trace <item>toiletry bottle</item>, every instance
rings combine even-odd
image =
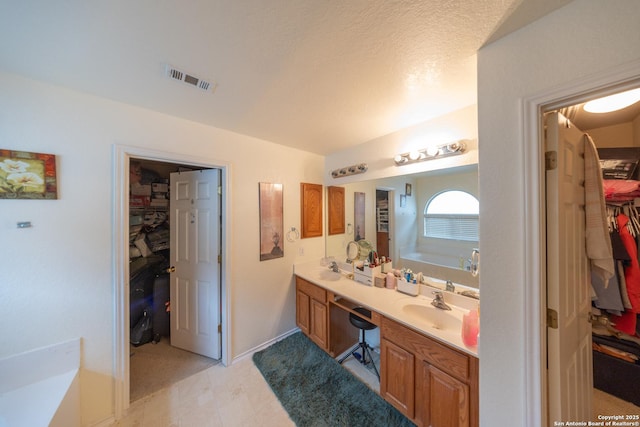
[[[386,276],[386,288],[391,289],[395,289],[396,287],[396,278],[393,272],[388,272]]]
[[[467,346],[472,347],[477,346],[479,333],[479,309],[472,309],[468,313],[463,315],[462,326],[462,330],[461,334],[463,343]]]

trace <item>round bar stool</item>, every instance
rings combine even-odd
[[[374,330],[377,326],[370,322],[350,312],[349,319],[351,324],[360,329],[361,333],[361,339],[359,343],[354,346],[351,350],[337,362],[341,365],[348,357],[352,355],[364,365],[366,365],[371,362],[377,377],[380,379],[379,373],[370,352],[371,347],[367,344],[365,337],[365,330]],[[365,316],[370,318],[371,314],[370,310],[360,307],[353,308],[353,310]],[[360,348],[362,355],[360,358],[357,352]]]

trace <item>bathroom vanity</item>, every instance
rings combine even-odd
[[[315,263],[295,265],[296,285],[296,321],[303,333],[334,358],[351,348],[358,340],[358,329],[351,325],[348,318],[352,312],[379,327],[381,347],[380,364],[380,393],[382,397],[419,426],[478,426],[478,366],[477,348],[464,346],[461,336],[462,316],[477,305],[477,301],[445,292],[445,301],[451,305],[452,311],[439,310],[430,304],[433,298],[428,287],[420,295],[413,297],[388,289],[365,285],[347,278],[344,274],[331,271]],[[353,309],[360,306],[372,311],[369,318]]]

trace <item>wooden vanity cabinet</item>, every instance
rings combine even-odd
[[[408,418],[413,419],[415,416],[414,406],[415,402],[414,396],[415,390],[415,355],[392,342],[382,337],[381,344],[381,382],[380,387],[381,395]]]
[[[416,397],[419,401],[417,405],[416,418],[418,425],[429,426],[470,426],[469,385],[451,376],[429,363],[422,361],[418,370],[416,380]]]
[[[416,332],[390,319],[383,318],[381,330],[381,377],[380,392],[385,399],[419,426],[446,427],[478,427],[478,359]]]
[[[303,333],[324,350],[328,351],[329,344],[328,335],[328,314],[327,293],[324,289],[296,276],[296,323]]]

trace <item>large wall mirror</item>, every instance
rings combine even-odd
[[[355,226],[357,216],[364,215],[364,235],[380,255],[391,256],[394,268],[407,268],[436,279],[447,280],[478,289],[478,277],[472,274],[474,267],[471,253],[478,248],[478,182],[477,165],[468,165],[455,168],[346,184],[341,186],[345,188],[345,222],[347,226],[344,233],[326,237],[326,255],[341,260],[346,259],[346,245],[356,239]]]

